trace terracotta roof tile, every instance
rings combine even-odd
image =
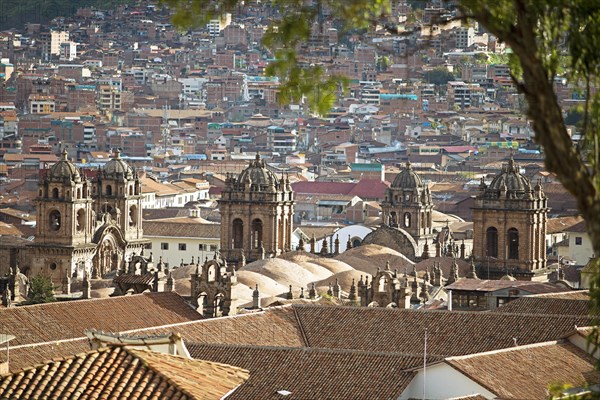
[[[519,344],[527,344],[555,340],[572,331],[575,325],[585,326],[590,324],[590,318],[582,316],[565,316],[452,311],[397,310],[384,308],[344,307],[293,305],[309,347],[328,348],[351,348],[357,350],[386,351],[405,353],[421,353],[423,349],[423,333],[428,328],[428,353],[432,355],[447,356],[462,355],[511,347],[515,344],[513,338],[517,338]]]
[[[545,297],[527,296],[513,300],[493,311],[497,312],[527,314],[546,314],[587,316],[590,312],[589,301],[589,296],[586,300],[578,299],[572,299]]]
[[[552,384],[568,384],[578,387],[589,384],[595,384],[600,383],[600,372],[594,369],[595,361],[584,352],[572,344],[552,342],[529,346],[522,346],[512,349],[468,356],[446,359],[447,363],[503,399],[544,399],[548,398],[547,388]]]
[[[122,331],[202,319],[201,315],[191,308],[181,296],[172,292],[163,292],[110,298],[51,303],[28,306],[6,308],[0,309],[0,331],[17,337],[11,342],[11,346],[45,342],[82,337],[85,329],[93,329],[109,331]]]
[[[179,333],[185,342],[235,344],[290,347],[300,347],[305,345],[292,306],[271,308],[266,312],[259,312],[229,317],[168,324],[156,321],[152,326],[130,329],[125,329],[105,327],[104,331],[118,332],[122,335],[159,334]],[[11,358],[9,366],[11,371],[41,363],[57,356],[66,356],[89,350],[89,342],[83,331],[98,326],[89,321],[87,325],[82,323],[81,330],[77,331],[76,339],[59,341],[52,339],[44,343],[20,345],[13,340],[10,344],[10,354]],[[4,352],[0,352],[0,361],[5,359]],[[131,298],[137,296],[125,296]]]
[[[220,224],[207,223],[189,223],[165,221],[144,221],[143,223],[144,235],[150,237],[186,237],[219,239],[221,226]]]
[[[414,376],[413,368],[423,364],[423,355],[409,355],[346,350],[299,348],[276,348],[248,346],[188,344],[188,349],[193,357],[242,367],[250,371],[250,378],[231,395],[230,399],[279,399],[283,396],[277,392],[284,390],[291,392],[286,398],[295,399],[327,399],[331,400],[346,399],[385,399],[398,398]]]
[[[248,373],[240,368],[204,361],[117,346],[112,346],[66,358],[59,358],[45,364],[0,377],[0,398],[37,399],[62,399],[84,397],[90,399],[125,398],[130,399],[164,398],[175,399],[219,399],[248,378]]]

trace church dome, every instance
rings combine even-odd
[[[511,157],[508,164],[503,165],[501,173],[495,177],[489,186],[489,189],[493,190],[502,191],[523,192],[530,191],[531,188],[529,179],[520,173],[517,165],[516,165]]]
[[[66,181],[80,181],[81,177],[78,168],[71,162],[68,159],[66,150],[62,150],[61,159],[51,167],[47,176],[50,181],[61,182]]]
[[[132,167],[120,157],[120,151],[116,150],[113,157],[103,168],[103,172],[105,177],[115,179],[119,177],[123,177],[127,179],[132,179],[134,175],[134,172]]]
[[[410,162],[406,162],[406,168],[399,173],[394,180],[391,186],[392,188],[405,189],[412,189],[417,188],[423,186],[423,182],[417,173],[413,170]]]
[[[261,159],[259,154],[257,152],[255,160],[251,162],[249,166],[240,173],[238,180],[239,185],[245,187],[248,185],[256,191],[266,190],[271,185],[278,187],[278,180],[274,173],[267,169],[264,160]]]

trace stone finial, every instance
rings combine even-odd
[[[353,246],[352,245],[351,237],[352,236],[348,235],[348,239],[346,245],[346,250],[348,250],[352,249]]]
[[[473,258],[471,261],[469,274],[468,272],[466,276],[469,279],[479,279],[476,272],[476,268]]]
[[[7,286],[2,294],[2,305],[6,308],[12,307],[11,306],[11,302],[12,294],[10,288]]]
[[[316,291],[316,287],[314,282],[313,282],[309,291],[309,298],[311,299],[315,299],[317,295]]]
[[[461,259],[465,259],[466,252],[466,248],[464,240],[462,240],[462,242],[460,246],[460,257]]]
[[[450,271],[450,275],[447,281],[448,286],[449,285],[459,280],[458,267],[458,265],[455,258],[453,261],[452,266]]]
[[[421,258],[424,260],[429,258],[429,246],[427,241],[426,240],[423,248],[423,252]]]
[[[173,292],[175,289],[175,282],[173,278],[172,273],[173,272],[169,271],[165,287],[165,291],[168,292]]]
[[[329,283],[327,293],[328,296],[332,296],[333,298],[333,288],[331,284],[332,283]]]
[[[437,240],[435,245],[436,249],[436,257],[440,257],[441,255],[441,244],[439,240]]]
[[[357,291],[355,281],[353,278],[349,293],[349,295],[348,299],[352,301],[356,301],[357,299]],[[362,279],[362,276],[361,277]]]
[[[337,277],[335,283],[335,284],[333,287],[333,296],[339,299],[340,297],[341,299],[341,287],[339,283],[339,279]]]
[[[71,293],[71,281],[70,274],[65,274],[62,281],[62,293],[66,295],[70,295]]]
[[[253,291],[252,300],[252,308],[255,309],[260,309],[261,307],[261,298],[258,286],[258,284],[255,285],[255,290]]]
[[[324,237],[322,243],[321,254],[325,255],[328,254],[329,254],[328,242],[326,237]]]
[[[305,298],[304,291],[304,287],[301,287],[301,289],[299,297],[300,299],[304,299]]]
[[[310,252],[313,254],[315,254],[315,248],[316,242],[315,235],[313,234],[310,240]]]
[[[334,241],[334,254],[337,255],[340,253],[340,246],[339,235],[336,235],[336,237]]]
[[[427,284],[424,280],[421,284],[420,298],[423,303],[426,303],[428,300],[429,302],[430,296],[428,290]]]
[[[428,266],[426,267],[423,279],[425,283],[426,282],[429,283],[431,279]]]
[[[419,304],[421,300],[420,299],[418,295],[419,293],[419,286],[418,284],[416,274],[413,278],[413,281],[411,285],[411,290],[412,294],[411,296],[410,303],[415,304]]]
[[[298,247],[298,251],[304,251],[305,249],[305,243],[302,234],[300,236]]]
[[[286,293],[286,297],[288,300],[292,300],[294,298],[293,296],[292,285],[289,285],[289,290],[287,294]]]
[[[91,297],[91,285],[86,272],[84,272],[82,284],[82,299],[90,299]]]

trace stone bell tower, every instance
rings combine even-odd
[[[135,171],[126,161],[121,158],[120,151],[116,150],[111,160],[99,171],[95,181],[94,190],[95,197],[94,208],[99,216],[108,211],[112,218],[120,228],[125,240],[129,242],[143,239],[142,218],[142,197],[141,183]]]
[[[431,244],[434,236],[432,228],[432,217],[433,205],[431,193],[427,185],[423,183],[418,174],[413,170],[410,162],[407,162],[406,167],[397,175],[392,184],[386,191],[385,198],[381,204],[383,223],[391,227],[400,228],[409,233],[416,241],[421,251],[426,241]]]
[[[94,247],[92,240],[95,227],[94,215],[92,207],[91,184],[75,165],[68,160],[66,150],[63,150],[60,161],[56,162],[40,181],[38,196],[36,200],[37,210],[37,222],[35,243],[31,245],[31,266],[33,275],[41,273],[51,276],[54,282],[59,282],[67,276],[71,276],[75,271],[77,264],[91,258]]]
[[[237,176],[227,175],[226,184],[219,202],[221,217],[221,255],[229,262],[239,264],[244,258],[250,261],[261,259],[268,256],[276,256],[287,250],[291,250],[291,237],[293,226],[294,199],[289,180],[283,176],[279,178],[267,168],[265,163],[257,153],[255,160],[251,161],[248,167]]]
[[[545,240],[547,225],[547,198],[539,183],[532,187],[529,179],[520,173],[518,166],[511,157],[508,163],[502,166],[502,170],[492,181],[488,187],[482,179],[479,194],[476,198],[473,209],[474,237],[473,250],[476,261],[479,265],[479,276],[485,278],[489,275],[491,279],[499,278],[509,273],[518,279],[543,279],[547,262]]]

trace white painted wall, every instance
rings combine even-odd
[[[425,385],[425,399],[433,400],[453,398],[470,396],[478,394],[483,396],[488,399],[493,399],[497,396],[484,388],[444,362],[426,368],[426,374],[420,369],[409,385],[400,396],[398,400],[403,400],[412,398],[419,399],[423,399],[423,388]],[[426,375],[426,383],[423,382],[425,375]]]

